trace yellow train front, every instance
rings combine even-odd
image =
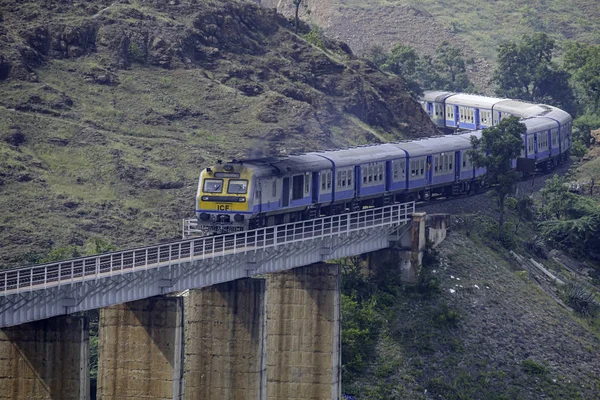
[[[216,166],[207,168],[201,172],[199,182],[196,203],[196,213],[198,220],[198,228],[208,233],[224,233],[246,230],[252,213],[252,202],[250,197],[252,181],[252,170],[241,163],[229,163],[223,164],[219,162]]]

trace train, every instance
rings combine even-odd
[[[508,116],[517,116],[527,126],[521,157],[537,168],[549,169],[563,162],[568,156],[571,145],[572,117],[563,110],[548,105],[527,103],[522,101],[442,91],[426,91],[420,99],[421,104],[432,120],[446,134],[433,137],[328,151],[316,151],[303,154],[242,160],[220,161],[200,173],[196,201],[197,230],[213,234],[234,232],[310,219],[325,215],[332,215],[401,202],[428,200],[438,196],[451,196],[472,193],[481,187],[485,169],[476,167],[469,156],[471,136],[480,137],[483,129],[495,125]]]

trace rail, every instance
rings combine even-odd
[[[176,242],[115,252],[22,268],[0,271],[0,296],[49,288],[93,279],[97,279],[170,265],[174,263],[207,259],[231,254],[246,253],[297,242],[344,234],[366,229],[399,225],[407,221],[415,209],[415,202],[362,210],[346,214],[324,217],[311,220],[280,225],[235,233],[189,239]]]

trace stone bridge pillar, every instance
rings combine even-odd
[[[181,297],[156,297],[104,308],[100,310],[99,330],[98,375],[97,398],[103,400],[164,399],[179,399],[181,394],[182,378],[182,345],[183,337],[182,322],[183,316],[182,301]]]
[[[267,399],[272,400],[315,399],[328,399],[337,400],[341,398],[340,269],[338,265],[318,263],[309,266],[296,268],[288,271],[267,275]]]
[[[90,387],[89,374],[88,320],[83,317],[68,316],[51,318],[0,330],[0,399],[23,400],[88,400]]]
[[[266,380],[265,365],[265,304],[264,300],[265,284],[264,279],[242,279],[190,291],[186,301],[185,378],[185,400],[260,400],[266,398],[265,384]]]

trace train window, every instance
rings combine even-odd
[[[452,170],[453,168],[453,163],[454,153],[453,153],[448,156],[449,158],[449,170]]]
[[[411,161],[411,177],[414,177],[415,175],[415,170],[416,166],[415,165],[415,161]]]
[[[204,184],[203,191],[206,193],[222,193],[223,181],[222,179],[206,179],[204,180]]]
[[[424,170],[425,164],[425,160],[421,160],[420,165],[420,175],[423,176],[424,176]]]
[[[400,161],[401,163],[401,167],[402,175],[403,179],[406,175],[405,174],[405,161],[404,159]]]
[[[322,172],[320,175],[321,183],[321,189],[323,192],[326,188],[326,178],[327,174],[326,172]]]
[[[342,187],[345,187],[346,186],[346,182],[347,172],[345,169],[343,172],[342,170],[342,179],[341,184],[342,182]]]
[[[399,166],[397,161],[393,161],[392,163],[393,167],[393,180],[397,180],[398,178],[398,170]]]
[[[240,180],[230,179],[228,185],[227,193],[232,194],[245,194],[247,193],[248,185],[248,181],[246,180]]]
[[[335,187],[340,188],[341,188],[342,184],[341,175],[341,171],[337,171],[336,175],[337,177],[337,186]]]
[[[364,168],[362,169],[363,177],[363,184],[366,184],[367,182],[367,176],[366,169]]]
[[[434,158],[434,172],[438,173],[438,162],[439,158],[440,157],[436,156]]]
[[[353,172],[351,168],[350,170],[348,170],[347,180],[348,186],[352,187],[352,172]]]
[[[372,182],[373,180],[373,168],[370,164],[368,167],[368,182]]]
[[[451,120],[454,119],[454,115],[453,106],[449,105],[447,105],[446,108],[446,118],[447,120]]]
[[[328,171],[327,174],[327,189],[331,189],[332,172],[330,171]]]
[[[277,181],[275,180],[273,181],[272,190],[272,196],[274,199],[277,195]]]
[[[379,180],[382,181],[383,181],[383,165],[380,164],[378,168],[379,170]]]

